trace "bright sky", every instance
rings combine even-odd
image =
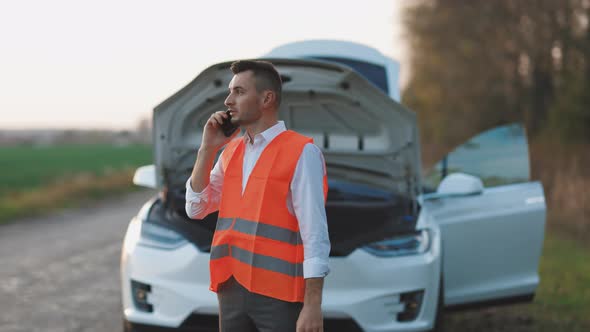
[[[406,80],[404,68],[405,53],[398,4],[393,0],[345,1],[340,0],[252,1],[206,1],[70,0],[0,1],[0,129],[41,128],[135,128],[141,118],[151,117],[152,108],[184,86],[208,66],[221,61],[257,57],[284,43],[307,39],[334,39],[355,41],[371,46],[402,62],[402,82]]]

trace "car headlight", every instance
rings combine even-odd
[[[141,225],[140,239],[138,243],[140,245],[169,250],[175,249],[189,242],[182,236],[173,230],[161,225],[144,221]]]
[[[381,241],[372,243],[363,247],[363,249],[374,255],[381,257],[390,257],[412,255],[421,254],[427,251],[430,245],[430,233],[426,230],[421,230],[415,232],[394,237]]]
[[[153,222],[149,220],[149,216],[152,205],[148,202],[142,208],[136,217],[140,222],[140,227],[141,227],[138,245],[153,247],[160,249],[170,250],[175,249],[189,242],[181,235],[172,229],[171,229],[165,225]]]

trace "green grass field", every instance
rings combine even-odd
[[[548,231],[546,238],[543,259],[541,263],[540,272],[542,276],[542,286],[539,291],[537,301],[539,312],[545,316],[556,318],[570,316],[576,320],[590,322],[590,277],[590,247],[561,235],[554,232]]]
[[[0,148],[0,195],[15,191],[32,190],[51,183],[67,178],[76,173],[87,173],[95,175],[100,175],[124,169],[152,163],[152,157],[151,146],[141,145],[123,146],[119,147],[106,145],[65,145],[63,146],[31,147],[6,147]]]
[[[74,206],[82,201],[110,194],[116,192],[134,190],[131,180],[135,169],[139,166],[152,163],[152,155],[151,146],[143,145],[120,146],[100,145],[63,145],[61,146],[33,147],[20,146],[16,147],[4,147],[0,149],[0,223],[65,207]]]

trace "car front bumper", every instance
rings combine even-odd
[[[345,257],[331,257],[330,262],[331,273],[325,279],[322,309],[324,314],[325,331],[423,331],[431,328],[435,317],[440,277],[440,234],[434,229],[430,248],[425,254],[390,258],[376,257],[363,250],[357,250]],[[217,295],[209,290],[209,254],[200,251],[190,243],[173,250],[167,250],[137,245],[138,231],[131,226],[136,220],[131,223],[124,241],[121,260],[122,299],[125,325],[128,331],[166,331],[170,329],[177,331],[216,331],[218,310]],[[408,303],[404,302],[404,294],[422,292],[422,296],[415,319],[400,322],[399,315],[407,309]],[[151,312],[139,308],[134,299],[131,281],[149,286],[144,294],[145,302],[151,306]]]

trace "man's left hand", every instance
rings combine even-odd
[[[296,330],[298,332],[323,332],[323,318],[321,309],[321,305],[304,305],[300,313],[297,321]]]

